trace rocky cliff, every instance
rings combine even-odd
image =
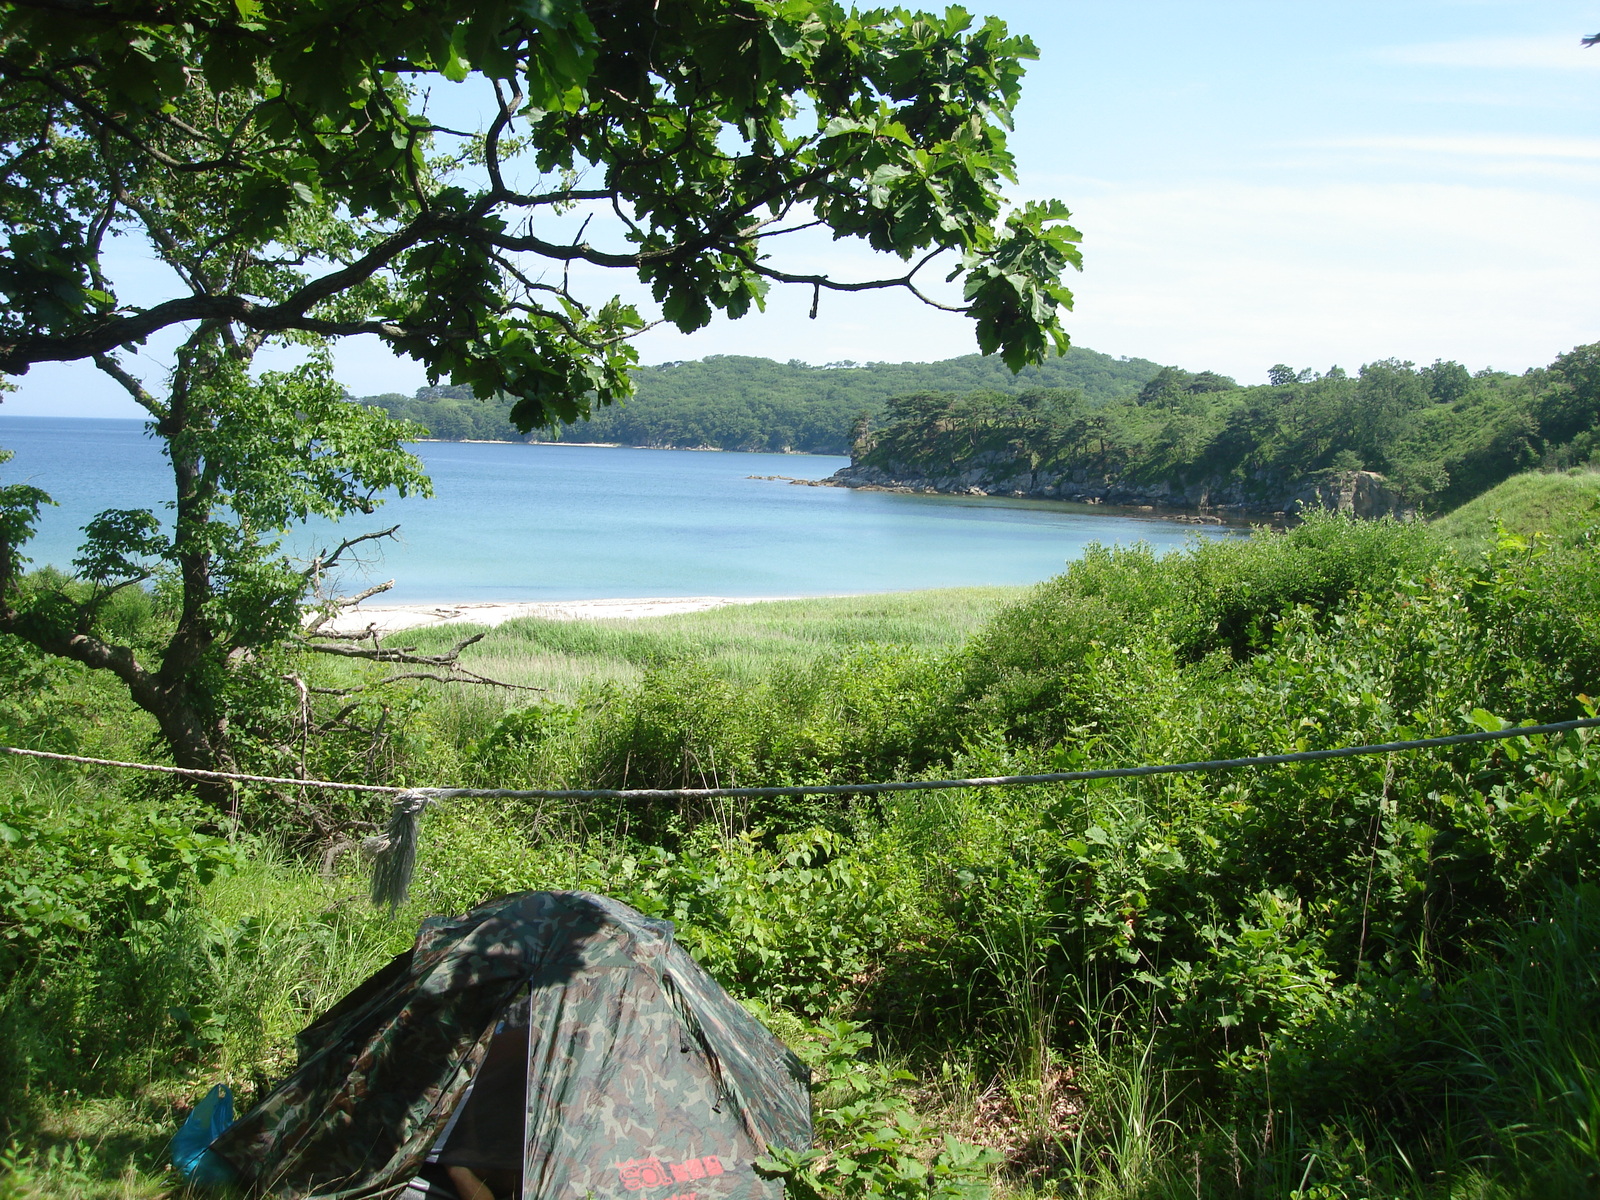
[[[1417,517],[1416,506],[1391,487],[1383,475],[1367,471],[1326,470],[1291,479],[1264,475],[1245,479],[1139,482],[1078,470],[1063,472],[1030,468],[1018,459],[997,455],[980,455],[960,472],[938,473],[922,468],[896,469],[894,465],[852,463],[823,482],[831,486],[885,490],[1061,500],[1078,503],[1146,507],[1204,515],[1289,519],[1308,508],[1324,508],[1370,519],[1388,516],[1407,521]]]

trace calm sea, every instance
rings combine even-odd
[[[1228,536],[1232,533],[1048,502],[910,495],[807,487],[747,478],[755,474],[823,478],[848,462],[835,457],[570,446],[427,443],[413,447],[428,466],[437,494],[432,500],[391,501],[371,517],[345,523],[345,534],[400,523],[400,535],[346,582],[350,587],[393,577],[397,586],[379,602],[538,600],[687,595],[768,596],[854,593],[982,584],[1026,584],[1057,574],[1090,543],[1149,543],[1158,550],[1176,548],[1193,536]],[[36,564],[69,564],[81,525],[105,508],[161,507],[172,487],[159,446],[137,421],[0,417],[0,445],[16,454],[0,471],[0,483],[32,482],[54,496],[29,551]],[[291,537],[289,548],[303,554],[335,535],[327,525]]]

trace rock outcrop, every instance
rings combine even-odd
[[[1367,471],[1325,471],[1302,479],[1291,495],[1291,502],[1300,509],[1323,508],[1351,514],[1361,519],[1377,519],[1388,516],[1400,520],[1415,520],[1419,515],[1416,506],[1391,487],[1384,475]]]

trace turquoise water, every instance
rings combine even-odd
[[[1175,548],[1194,536],[1227,536],[1231,533],[1052,502],[910,495],[799,486],[746,478],[755,474],[823,478],[848,462],[837,457],[510,444],[424,443],[414,448],[426,463],[438,495],[430,500],[391,501],[371,517],[344,523],[344,535],[400,523],[400,537],[344,582],[352,588],[392,577],[397,585],[381,602],[537,600],[694,595],[763,596],[856,593],[964,585],[1033,583],[1058,573],[1090,543],[1149,543],[1159,550]],[[60,506],[46,510],[29,552],[36,563],[69,564],[83,522],[105,508],[160,507],[172,487],[160,449],[137,421],[0,417],[0,445],[16,454],[0,471],[0,483],[30,482],[50,492]],[[327,526],[289,541],[302,554],[335,534]]]

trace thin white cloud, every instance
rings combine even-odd
[[[1370,136],[1328,139],[1312,143],[1315,147],[1399,151],[1480,158],[1541,158],[1565,160],[1600,160],[1600,138],[1504,135],[1444,135],[1440,136]]]
[[[1555,36],[1479,38],[1375,48],[1371,55],[1380,61],[1408,65],[1495,69],[1588,70],[1600,69],[1600,47],[1585,49],[1578,34]]]
[[[1243,185],[1222,182],[1186,188],[1115,191],[1079,200],[1083,228],[1089,233],[1077,315],[1070,321],[1075,340],[1099,350],[1140,355],[1193,368],[1208,367],[1257,382],[1271,363],[1350,367],[1391,355],[1426,362],[1438,357],[1515,370],[1548,362],[1557,353],[1600,336],[1600,201],[1517,188],[1428,184]]]

